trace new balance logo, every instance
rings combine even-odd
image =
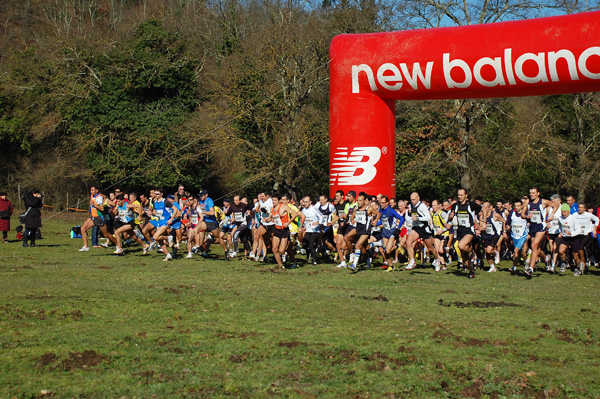
[[[377,173],[376,165],[380,159],[382,152],[378,147],[354,147],[350,152],[347,147],[337,147],[331,167],[330,184],[359,186],[371,182],[375,177]]]

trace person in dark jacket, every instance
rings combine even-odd
[[[8,231],[10,231],[10,218],[13,213],[13,207],[11,203],[7,198],[7,193],[4,191],[0,191],[0,230],[2,233],[2,238],[4,243],[8,243]]]
[[[24,202],[27,214],[25,217],[25,227],[23,243],[23,248],[28,246],[27,242],[30,241],[30,247],[36,247],[35,239],[39,228],[42,227],[41,218],[41,210],[43,206],[42,195],[39,190],[33,190],[32,192],[25,195]]]

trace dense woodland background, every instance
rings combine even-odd
[[[65,208],[67,192],[72,202],[84,197],[91,182],[107,188],[117,185],[127,190],[159,185],[173,191],[179,183],[193,189],[208,188],[213,198],[238,192],[254,195],[260,188],[308,195],[328,191],[328,46],[336,34],[387,31],[493,22],[571,13],[598,9],[598,2],[485,0],[459,2],[440,0],[360,0],[284,1],[222,0],[0,0],[0,187],[7,188],[14,202],[19,185],[22,191],[37,187],[46,192],[46,203]],[[529,185],[537,184],[545,196],[555,192],[576,194],[578,200],[600,204],[600,95],[594,93],[511,99],[414,102],[397,102],[397,195],[404,197],[415,189],[431,198],[453,195],[460,185],[489,199],[512,198],[523,194]]]

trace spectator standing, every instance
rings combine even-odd
[[[0,230],[2,233],[2,238],[4,243],[8,243],[8,232],[10,229],[10,219],[13,213],[13,207],[11,203],[7,198],[7,193],[4,191],[0,191]]]
[[[31,246],[32,247],[37,247],[35,242],[38,231],[42,226],[41,219],[41,210],[43,206],[43,196],[39,190],[33,190],[32,192],[25,195],[24,201],[27,213],[25,217],[25,228],[23,242],[23,247]],[[30,241],[30,245],[27,244],[28,240]]]

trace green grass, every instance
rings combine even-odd
[[[508,264],[502,263],[500,272],[491,275],[481,271],[473,281],[453,269],[438,273],[428,269],[387,273],[376,270],[352,274],[328,264],[280,272],[269,266],[243,261],[180,259],[166,264],[156,252],[145,258],[134,245],[130,254],[117,258],[107,249],[78,253],[82,241],[68,238],[69,227],[83,220],[70,214],[46,221],[40,248],[23,248],[16,242],[0,246],[0,397],[107,398],[223,397],[374,398],[392,397],[419,398],[462,398],[600,397],[599,369],[600,349],[599,295],[600,279],[597,271],[579,278],[536,272],[533,279],[508,275]]]

